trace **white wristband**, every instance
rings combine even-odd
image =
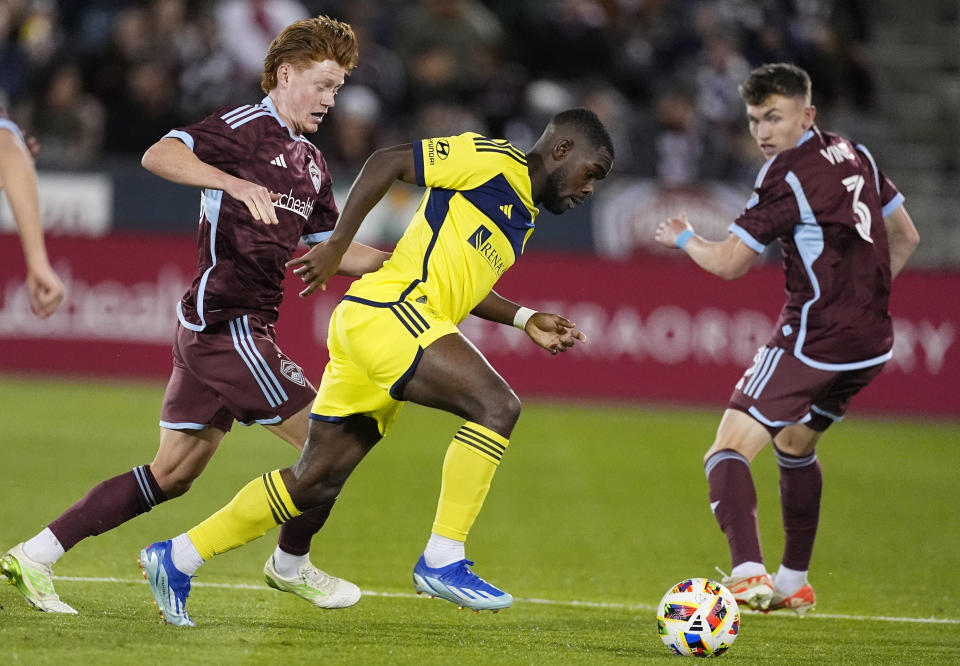
[[[526,307],[520,307],[516,313],[513,322],[513,326],[524,331],[527,322],[537,311]]]

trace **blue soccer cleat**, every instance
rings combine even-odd
[[[140,552],[138,561],[144,576],[148,582],[154,597],[155,603],[165,623],[180,626],[196,626],[186,613],[185,606],[190,590],[190,576],[180,571],[174,566],[171,558],[172,542],[168,541],[154,543]]]
[[[413,583],[418,594],[425,593],[433,597],[439,597],[458,605],[461,609],[467,607],[477,612],[482,609],[495,611],[512,606],[513,596],[493,586],[472,572],[469,566],[475,564],[471,561],[464,559],[443,567],[435,568],[428,567],[422,555],[413,570]]]

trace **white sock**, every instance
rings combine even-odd
[[[465,545],[463,541],[456,540],[432,533],[424,551],[424,556],[427,566],[431,568],[440,568],[466,558],[465,557]]]
[[[186,532],[172,539],[171,559],[174,565],[179,571],[188,575],[193,575],[205,562]]]
[[[283,577],[288,579],[298,577],[300,569],[302,565],[309,563],[309,554],[303,555],[293,555],[285,552],[278,545],[273,554],[273,565],[278,574]]]
[[[807,571],[800,571],[791,569],[786,567],[781,564],[775,576],[775,588],[778,594],[788,597],[794,594],[808,582]]]
[[[48,527],[26,542],[23,547],[25,553],[31,560],[45,564],[52,565],[66,552],[57,538]]]
[[[759,562],[747,561],[735,566],[731,572],[731,577],[749,577],[763,575],[766,571],[764,563]]]

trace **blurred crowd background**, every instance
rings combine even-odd
[[[612,130],[617,148],[616,173],[678,187],[719,180],[748,190],[762,160],[747,133],[737,87],[752,67],[764,62],[788,60],[807,68],[813,79],[821,127],[842,131],[869,145],[908,196],[955,196],[960,156],[955,108],[931,112],[923,98],[907,110],[947,129],[931,136],[913,136],[891,112],[890,87],[902,87],[884,54],[890,45],[891,20],[927,14],[932,25],[957,24],[957,0],[924,0],[918,10],[890,0],[389,0],[0,0],[0,104],[43,147],[36,160],[41,169],[94,169],[103,164],[136,159],[170,128],[192,122],[221,106],[258,100],[263,55],[272,38],[290,21],[323,13],[352,23],[360,42],[360,63],[337,98],[336,107],[312,140],[322,149],[335,174],[349,182],[373,149],[418,138],[474,130],[530,147],[546,118],[563,108],[582,104],[595,110]],[[929,221],[909,206],[922,232],[944,233],[948,247],[960,248],[956,225]],[[928,265],[960,266],[960,251],[920,254]],[[944,73],[943,81],[957,83],[950,55],[916,68]],[[921,155],[904,161],[901,151],[916,144]],[[915,41],[930,43],[918,28]],[[910,44],[910,30],[897,44]]]

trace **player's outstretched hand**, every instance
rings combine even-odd
[[[544,312],[537,312],[528,319],[524,330],[534,342],[554,355],[574,346],[576,342],[586,343],[587,339],[584,333],[575,327],[576,325],[560,315]]]
[[[655,232],[655,237],[656,241],[669,248],[677,248],[676,240],[681,233],[688,229],[693,231],[692,226],[688,223],[686,215],[682,213],[681,217],[671,218],[661,223],[657,228]]]
[[[273,204],[282,195],[270,192],[267,188],[242,179],[237,178],[232,181],[230,188],[226,190],[231,197],[245,204],[254,220],[260,221],[266,224],[279,224]]]
[[[29,268],[26,279],[26,285],[28,292],[31,309],[34,314],[41,319],[49,317],[57,308],[64,299],[65,291],[62,283],[52,268],[47,264],[37,268]]]
[[[293,272],[308,286],[299,293],[299,297],[306,297],[319,288],[325,290],[326,282],[337,272],[342,256],[339,251],[333,246],[326,242],[321,242],[313,246],[303,255],[286,262],[287,267],[296,267]]]

